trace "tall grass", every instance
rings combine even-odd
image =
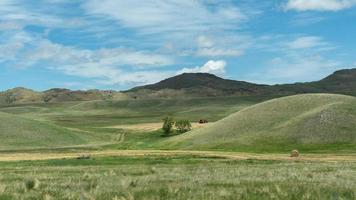
[[[0,163],[0,182],[7,188],[0,192],[0,199],[98,199],[175,199],[304,199],[356,199],[356,170],[354,163],[342,162],[335,163],[323,162],[293,162],[248,160],[244,161],[234,161],[222,159],[214,159],[194,157],[177,157],[171,158],[157,157],[135,158],[121,158],[110,157],[97,160],[68,160],[7,163]],[[34,177],[41,183],[37,189],[25,190],[22,185],[23,180]]]

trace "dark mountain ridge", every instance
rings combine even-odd
[[[332,93],[350,95],[356,96],[356,69],[346,69],[337,71],[321,80],[312,82],[288,84],[268,85],[257,84],[241,81],[223,79],[212,74],[200,73],[187,73],[175,76],[161,81],[155,84],[137,87],[125,92],[135,98],[142,98],[186,96],[214,96],[255,95],[277,95],[281,96],[306,93]]]

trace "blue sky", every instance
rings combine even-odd
[[[152,83],[183,72],[207,72],[231,79],[270,84],[311,81],[320,79],[336,70],[356,67],[356,0],[273,0],[267,1],[253,0],[94,0],[0,0],[0,90],[21,86],[38,90],[44,90],[55,87],[75,89],[110,89],[123,90],[138,85]]]

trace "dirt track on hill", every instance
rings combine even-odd
[[[135,157],[150,156],[164,156],[168,157],[183,156],[195,156],[205,158],[218,158],[234,160],[247,160],[249,159],[260,160],[293,161],[308,161],[331,162],[345,161],[352,162],[356,162],[356,155],[352,154],[339,155],[327,154],[309,154],[303,155],[298,158],[292,158],[285,154],[259,154],[245,153],[225,152],[203,151],[191,151],[175,150],[171,151],[165,150],[110,150],[106,151],[93,151],[77,153],[0,153],[0,161],[15,161],[38,160],[65,159],[74,159],[82,155],[89,155],[92,157],[119,156]]]

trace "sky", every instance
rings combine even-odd
[[[178,0],[33,0],[0,0],[0,91],[16,87],[25,87],[40,91],[52,88],[67,88],[75,90],[102,89],[125,90],[135,86],[153,83],[184,72],[198,72],[211,73],[225,78],[265,84],[275,84],[301,82],[319,80],[337,70],[356,67],[356,0]]]

